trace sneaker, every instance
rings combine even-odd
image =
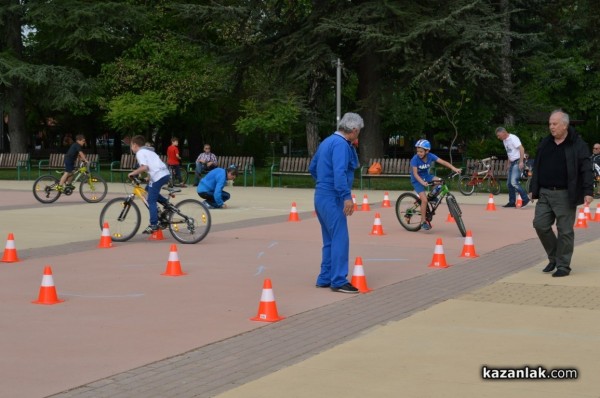
[[[523,201],[521,207],[521,208],[525,208],[526,206],[530,204],[531,201],[529,200],[525,200],[527,201]]]
[[[157,225],[149,225],[143,232],[143,234],[151,234],[159,230],[159,226]]]
[[[508,208],[515,208],[516,206],[516,204],[512,203],[508,203],[505,205],[501,207]]]
[[[348,283],[336,288],[331,286],[331,290],[335,292],[348,293],[354,294],[355,293],[359,293],[358,289],[351,285],[350,283]]]
[[[204,200],[202,203],[209,209],[216,209],[215,207],[210,204],[207,200]]]
[[[427,221],[426,221],[421,224],[421,228],[425,230],[430,230],[432,228],[430,223]]]
[[[329,288],[330,286],[330,284],[323,284],[325,285],[316,284],[315,287],[318,288]]]
[[[59,184],[57,185],[56,186],[56,190],[59,192],[64,192],[64,186]]]

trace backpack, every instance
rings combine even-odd
[[[381,174],[382,172],[382,167],[380,163],[379,162],[375,162],[369,167],[368,172],[368,174]]]

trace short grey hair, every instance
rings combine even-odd
[[[562,118],[563,124],[564,122],[566,126],[569,126],[570,120],[570,118],[568,114],[561,109],[560,108],[552,111],[550,115],[551,116],[558,113],[561,113],[562,115],[561,120]]]
[[[496,127],[495,133],[497,134],[503,132],[507,132],[506,128],[502,127],[498,127],[497,129]]]
[[[352,131],[352,130],[356,128],[360,130],[364,127],[364,122],[361,116],[355,113],[345,113],[339,123],[338,130],[343,131],[348,133]]]

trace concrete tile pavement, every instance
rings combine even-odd
[[[526,227],[533,212],[513,210],[495,213],[479,211],[487,202],[487,196],[459,197],[476,235],[475,240],[481,258],[465,261],[456,261],[462,242],[452,224],[436,224],[434,231],[445,236],[446,252],[454,266],[449,269],[420,273],[424,261],[407,256],[406,263],[401,261],[403,276],[395,275],[387,263],[377,263],[409,248],[425,250],[428,263],[435,235],[408,233],[392,222],[394,216],[382,209],[387,236],[370,239],[361,238],[370,228],[372,214],[358,214],[353,217],[353,251],[369,254],[367,273],[370,285],[377,288],[370,294],[350,297],[301,287],[311,281],[315,271],[310,266],[306,275],[302,269],[315,261],[310,253],[319,242],[311,215],[301,203],[312,203],[312,192],[308,190],[247,189],[235,187],[231,209],[213,214],[221,218],[215,225],[215,239],[238,240],[242,251],[245,230],[254,238],[246,243],[258,247],[276,236],[286,251],[293,252],[293,240],[297,237],[301,257],[282,256],[276,260],[299,264],[290,282],[277,280],[276,291],[279,302],[289,318],[276,324],[256,325],[236,335],[227,336],[181,354],[177,354],[79,386],[75,384],[57,397],[135,397],[242,396],[329,396],[342,390],[348,396],[436,396],[441,395],[488,396],[550,393],[572,391],[579,396],[598,390],[586,375],[598,373],[591,359],[597,357],[594,345],[599,335],[593,320],[595,308],[546,305],[545,297],[559,294],[544,290],[549,283],[557,288],[574,287],[580,292],[588,291],[578,302],[589,302],[600,296],[595,288],[599,278],[587,261],[597,256],[594,245],[600,226],[594,224],[587,230],[578,230],[575,270],[572,276],[558,280],[538,271],[544,266],[539,244]],[[53,260],[64,260],[64,245],[46,245],[46,236],[11,222],[11,216],[20,219],[32,211],[41,211],[32,220],[42,217],[51,225],[66,214],[78,215],[82,224],[95,224],[98,212],[77,203],[54,206],[52,216],[20,197],[17,205],[0,201],[0,213],[4,223],[24,229],[18,234],[30,248],[23,250],[24,257],[43,258],[51,247],[57,247]],[[567,382],[484,382],[478,378],[481,364],[516,367],[537,361],[547,367],[575,366],[583,373],[579,380]],[[99,236],[94,227],[77,231],[77,238],[82,240],[76,249],[83,253],[92,252]],[[292,231],[284,224],[292,201],[297,201],[305,222]],[[310,307],[293,309],[286,301],[294,300],[291,290],[297,290],[302,301],[312,295]],[[219,247],[214,239],[195,246],[191,252]],[[502,240],[512,232],[498,224],[500,220],[514,225],[511,240]],[[556,352],[555,341],[563,342],[566,353]],[[139,240],[135,245],[150,251],[152,247]],[[569,350],[576,354],[577,361],[567,362]],[[229,317],[216,307],[216,319]],[[369,193],[369,198],[380,198],[382,191]],[[258,298],[258,292],[251,292],[252,301]],[[224,264],[224,272],[236,270]],[[298,282],[308,275],[308,282]],[[559,384],[567,390],[556,390]],[[572,290],[562,295],[571,297]]]

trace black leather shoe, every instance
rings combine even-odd
[[[559,269],[551,275],[553,276],[551,277],[564,277],[569,275],[571,273],[568,271],[563,269]]]
[[[544,273],[548,273],[554,271],[556,267],[556,264],[554,263],[549,263],[543,270]]]
[[[508,203],[503,206],[501,207],[508,208],[514,208],[517,206],[513,203]]]

